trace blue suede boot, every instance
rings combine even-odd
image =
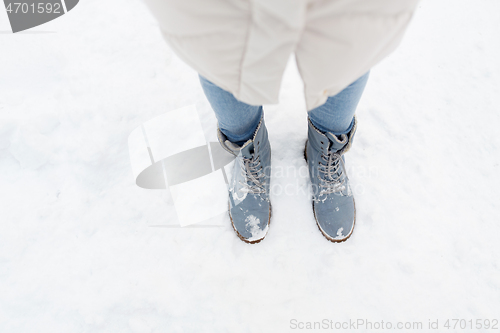
[[[354,118],[352,128],[347,134],[337,135],[328,132],[324,133],[317,129],[309,119],[308,124],[308,139],[306,143],[305,155],[309,168],[309,173],[313,191],[313,211],[316,222],[323,235],[332,242],[343,242],[351,236],[355,223],[355,203],[346,172],[345,162],[343,154],[349,150],[356,130],[356,118]]]
[[[240,239],[247,243],[258,243],[266,236],[269,228],[271,213],[271,204],[269,199],[271,168],[271,153],[270,144],[268,140],[268,135],[263,118],[262,118],[254,134],[253,138],[247,141],[241,146],[231,142],[227,138],[219,129],[218,132],[218,138],[223,148],[232,154],[236,156],[232,174],[232,178],[229,183],[229,214],[233,228]]]

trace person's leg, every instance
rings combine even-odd
[[[311,183],[313,187],[313,211],[316,222],[323,235],[332,242],[343,242],[351,236],[355,223],[355,204],[353,195],[351,191],[343,154],[349,150],[356,130],[356,121],[354,113],[367,81],[368,75],[367,73],[338,94],[329,98],[325,104],[309,112],[308,133],[308,139],[306,143],[305,156],[308,163]]]
[[[257,243],[263,240],[268,232],[271,215],[270,191],[271,163],[271,149],[263,116],[262,107],[249,105],[236,100],[233,95],[200,76],[200,80],[206,96],[215,112],[219,125],[217,136],[223,148],[235,156],[231,179],[228,185],[229,195],[229,215],[233,228],[240,239],[248,243]]]
[[[361,77],[347,87],[342,91],[336,95],[328,98],[326,103],[308,112],[310,120],[316,128],[323,132],[329,132],[337,135],[349,133],[353,125],[353,119],[356,108],[366,85],[368,79],[369,73],[367,73]]]
[[[231,93],[220,88],[200,75],[200,81],[205,94],[215,113],[221,132],[232,142],[241,145],[251,138],[255,132],[262,116],[263,110],[262,106],[254,106],[238,101]]]

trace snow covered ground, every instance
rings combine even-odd
[[[300,191],[272,195],[273,217],[268,237],[258,245],[247,245],[238,239],[225,216],[220,228],[177,228],[171,199],[165,190],[143,190],[134,184],[127,147],[128,133],[154,116],[191,104],[198,106],[208,137],[215,140],[213,115],[198,83],[196,74],[178,59],[163,42],[155,21],[140,0],[85,0],[65,16],[24,33],[11,34],[6,13],[0,9],[0,332],[277,332],[300,331],[299,325],[322,320],[342,323],[361,319],[375,323],[421,322],[425,332],[430,321],[439,320],[439,331],[499,331],[475,329],[478,319],[500,320],[500,135],[500,1],[424,0],[399,50],[374,69],[358,110],[359,128],[347,161],[357,205],[357,222],[353,237],[343,244],[333,244],[325,240],[314,223],[309,196]],[[308,178],[297,171],[306,166],[302,153],[307,128],[301,81],[292,62],[283,81],[280,105],[265,107],[275,168],[293,167],[273,183],[298,189],[308,187]],[[447,319],[466,319],[466,329],[452,328],[443,327]]]

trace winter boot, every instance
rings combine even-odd
[[[349,150],[356,130],[356,117],[349,133],[336,136],[330,132],[324,133],[317,129],[309,119],[308,124],[308,138],[306,142],[305,157],[308,163],[309,173],[313,191],[313,211],[316,222],[323,235],[332,242],[343,242],[351,236],[355,222],[355,203],[346,172],[345,162],[343,154]]]
[[[223,148],[236,156],[234,163],[232,178],[229,184],[229,214],[233,228],[240,239],[247,243],[258,243],[265,237],[268,232],[271,214],[271,204],[269,199],[271,168],[270,160],[271,156],[270,144],[268,140],[268,135],[263,118],[262,118],[254,134],[253,138],[247,141],[241,146],[231,143],[227,138],[219,129],[218,132],[218,138]]]

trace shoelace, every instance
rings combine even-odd
[[[345,166],[344,162],[340,154],[331,152],[328,152],[328,154],[322,154],[321,157],[326,164],[320,164],[323,168],[319,167],[318,170],[324,174],[324,179],[318,174],[318,178],[321,182],[320,184],[322,188],[320,194],[328,194],[337,192],[341,192],[345,189],[345,185],[347,177],[348,176],[344,174]]]
[[[261,193],[265,193],[265,181],[260,180],[264,175],[264,173],[258,173],[263,169],[260,165],[260,160],[257,156],[257,159],[252,158],[248,158],[242,157],[242,174],[246,181],[244,182],[240,181],[239,183],[243,186],[242,190],[248,193],[257,194]]]

